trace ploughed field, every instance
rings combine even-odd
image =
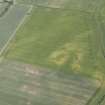
[[[89,102],[92,97],[100,86],[100,81],[92,80],[92,79],[81,76],[80,76],[73,74],[66,74],[60,71],[52,71],[46,68],[36,67],[33,66],[29,64],[20,63],[20,62],[4,60],[0,65],[0,104],[5,105],[48,105],[62,105],[84,105]]]

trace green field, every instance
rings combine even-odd
[[[16,1],[12,8],[7,13],[4,18],[0,18],[0,51],[3,53],[0,57],[0,105],[101,105],[105,105],[104,99],[102,98],[105,94],[105,84],[104,80],[105,72],[105,26],[105,1],[103,0],[56,0],[16,0]],[[10,43],[7,42],[13,33],[14,36]],[[23,19],[26,15],[28,18]],[[20,23],[21,27],[17,28]],[[23,23],[20,22],[24,19]]]
[[[96,32],[96,26],[94,19],[93,14],[90,14],[83,12],[75,10],[69,11],[70,10],[58,9],[41,7],[37,6],[39,7],[34,7],[34,8],[31,15],[16,34],[16,36],[11,46],[11,47],[6,56],[9,59],[19,60],[28,63],[36,65],[40,65],[45,67],[49,67],[53,69],[63,70],[68,71],[72,71],[78,73],[78,72],[93,76],[99,71],[99,68],[103,73],[104,71],[104,64],[102,55],[99,49],[100,45],[101,44],[97,43],[98,40],[98,36]]]

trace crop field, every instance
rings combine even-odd
[[[15,2],[2,18],[0,16],[0,105],[104,105],[105,87],[105,79],[104,81],[105,73],[105,25],[105,0],[15,0]],[[4,4],[0,4],[0,12],[5,8]]]
[[[20,29],[16,34],[16,36],[11,46],[6,55],[7,58],[10,59],[17,60],[36,65],[44,66],[45,67],[49,67],[53,69],[59,70],[72,71],[78,73],[83,73],[92,76],[94,76],[96,72],[97,74],[98,68],[103,72],[105,66],[103,61],[97,56],[101,56],[103,55],[99,53],[99,46],[97,43],[98,39],[96,36],[95,24],[94,19],[91,14],[75,10],[70,11],[68,10],[57,9],[45,7],[40,7],[38,6],[33,9],[32,13],[26,22],[22,25]],[[102,61],[100,63],[98,59]],[[101,69],[100,67],[102,64]]]
[[[91,97],[99,87],[100,85],[99,81],[94,80],[73,74],[71,75],[66,75],[62,72],[58,71],[58,72],[51,71],[48,69],[39,67],[35,67],[28,64],[25,64],[17,62],[13,62],[6,60],[0,64],[0,104],[3,105],[46,105],[62,105],[84,105],[89,101]]]

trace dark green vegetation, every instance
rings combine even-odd
[[[0,18],[2,18],[9,10],[13,4],[13,1],[12,0],[10,1],[2,0],[0,3],[0,4],[2,7],[0,11]]]
[[[2,5],[0,2],[0,18],[6,13],[5,10],[5,8],[9,5],[7,3],[3,3]]]

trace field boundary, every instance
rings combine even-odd
[[[71,10],[78,11],[89,14],[95,13],[93,12],[87,11],[80,9],[70,9],[57,7],[45,6],[40,4],[36,4],[36,5],[33,6],[36,7],[40,7],[45,8],[56,9],[69,11]],[[25,5],[24,3],[23,5]]]

